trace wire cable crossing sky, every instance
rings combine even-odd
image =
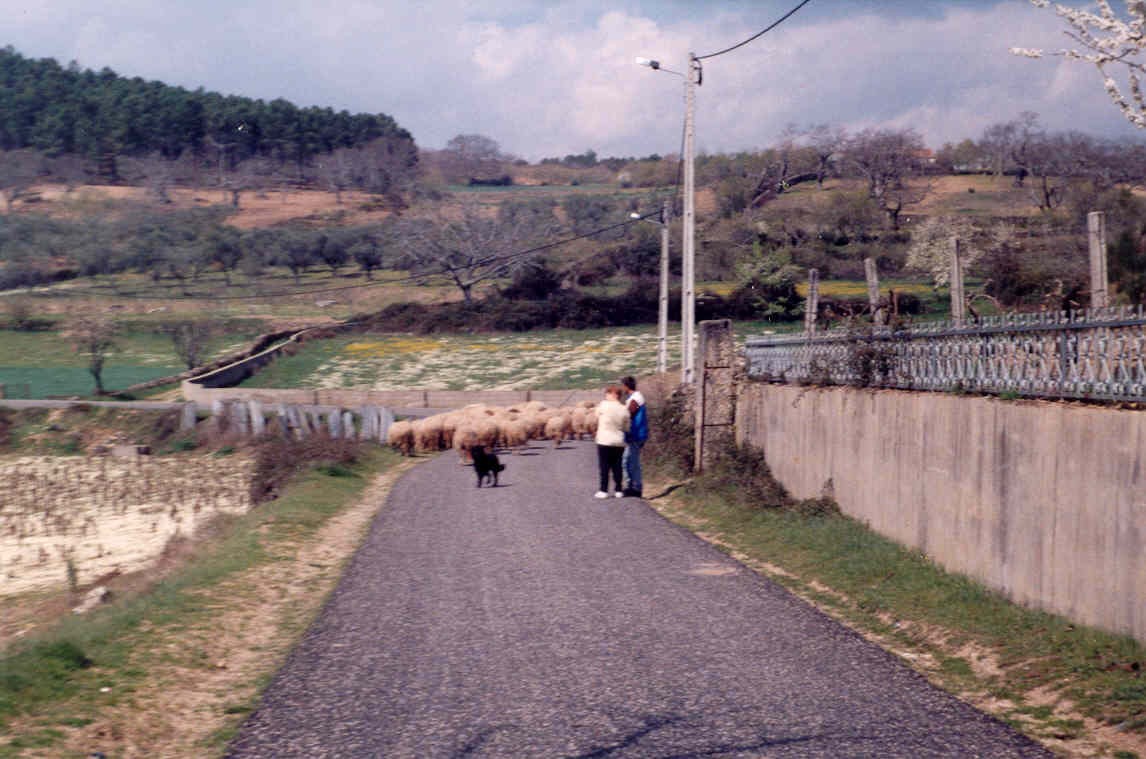
[[[1063,47],[1063,25],[1057,17],[1019,0],[838,0],[829,3],[789,0],[723,0],[711,4],[673,0],[515,0],[510,4],[435,0],[414,4],[385,0],[360,0],[337,8],[300,0],[39,0],[0,0],[0,45],[11,44],[21,53],[186,87],[358,113],[385,113],[411,132],[421,148],[441,148],[457,134],[488,134],[506,151],[532,161],[593,150],[600,156],[640,156],[676,142],[677,117],[664,94],[676,83],[652,80],[631,64],[635,55],[682,62],[690,51],[705,51],[700,60],[736,51],[735,64],[704,85],[706,106],[698,116],[698,151],[734,152],[772,145],[788,125],[833,124],[855,132],[867,128],[916,128],[931,148],[980,136],[985,128],[1033,110],[1051,132],[1079,128],[1096,135],[1116,137],[1138,134],[1108,102],[1098,73],[1065,60],[1023,60],[1009,53],[1013,46],[1052,49]],[[777,18],[762,30],[760,18]]]
[[[776,28],[810,2],[812,0],[803,0],[772,24],[748,38],[736,44],[719,51],[695,57],[698,61],[719,56],[731,52],[752,42]]]

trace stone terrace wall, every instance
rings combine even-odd
[[[1146,638],[1146,413],[1063,403],[1002,400],[944,394],[841,388],[811,388],[748,382],[738,390],[736,440],[762,448],[774,475],[797,497],[816,497],[829,488],[844,512],[903,544],[921,550],[945,568],[971,576],[1021,603],[1059,613],[1081,623]]]

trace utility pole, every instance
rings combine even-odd
[[[695,207],[694,142],[695,88],[699,83],[700,66],[694,54],[690,52],[688,67],[685,78],[685,101],[686,109],[684,133],[684,189],[682,240],[683,244],[682,265],[682,380],[683,384],[693,384],[694,378],[695,276]]]
[[[886,323],[886,314],[879,304],[879,281],[877,264],[873,258],[869,257],[864,259],[866,281],[868,294],[869,306],[872,316],[872,323],[878,326]]]
[[[808,271],[809,280],[808,287],[808,295],[805,302],[805,337],[810,338],[815,336],[818,315],[819,295],[819,273],[818,269],[813,268]]]
[[[1109,307],[1109,291],[1107,265],[1106,234],[1106,221],[1104,212],[1089,212],[1088,217],[1088,234],[1090,261],[1090,270],[1091,290],[1090,307],[1094,309],[1105,308]]]
[[[664,374],[667,370],[667,343],[669,287],[669,255],[671,199],[665,199],[662,204],[661,217],[661,248],[659,294],[657,360],[657,374]]]
[[[636,64],[680,76],[685,80],[685,116],[683,168],[682,269],[682,309],[681,346],[682,361],[681,383],[692,384],[695,379],[695,355],[694,351],[695,313],[695,206],[694,143],[695,87],[701,84],[701,65],[695,54],[690,52],[687,71],[683,73],[663,68],[659,61],[641,57],[636,58]]]
[[[964,327],[966,314],[966,301],[965,297],[961,248],[961,241],[957,238],[953,238],[951,243],[950,280],[951,316],[956,327]]]

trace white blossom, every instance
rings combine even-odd
[[[1108,0],[1096,0],[1097,13],[1044,0],[1028,0],[1036,7],[1053,9],[1071,28],[1064,33],[1077,43],[1078,47],[1056,51],[1049,54],[1096,65],[1103,77],[1103,85],[1112,101],[1129,121],[1139,128],[1146,128],[1146,100],[1140,87],[1140,77],[1146,70],[1140,56],[1146,45],[1146,0],[1126,0],[1126,19],[1116,13]],[[1040,58],[1045,54],[1042,50],[1014,47],[1010,52],[1021,57]],[[1120,69],[1126,80],[1125,88],[1107,68]]]
[[[964,271],[978,263],[985,253],[984,234],[975,228],[971,221],[964,217],[948,216],[935,216],[927,218],[912,231],[911,241],[907,254],[906,264],[907,268],[929,274],[936,287],[948,285],[951,271],[951,255],[953,239],[961,240],[961,263]]]

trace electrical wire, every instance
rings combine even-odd
[[[132,299],[197,300],[220,301],[247,300],[258,300],[272,298],[304,296],[352,290],[422,280],[440,273],[434,272],[427,274],[414,274],[394,279],[373,281],[357,284],[274,293],[247,295],[192,295],[176,296],[151,294],[115,293],[78,288],[63,288],[51,294],[86,295]],[[658,215],[659,210],[614,224],[566,238],[508,254],[491,255],[468,264],[465,268],[481,267],[508,264],[520,258],[524,258],[549,249],[625,227]]]
[[[756,34],[746,39],[741,42],[719,51],[701,56],[693,57],[697,61],[712,58],[730,52],[750,43],[772,30],[781,24],[811,1],[812,0],[803,0],[801,2],[776,21]]]

